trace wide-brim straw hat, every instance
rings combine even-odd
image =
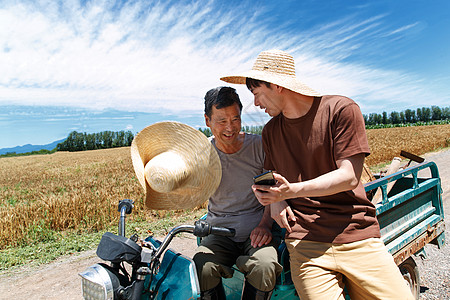
[[[317,92],[302,82],[296,77],[294,59],[289,53],[279,50],[267,50],[269,51],[264,51],[259,54],[251,70],[240,75],[226,76],[219,79],[229,83],[240,84],[246,84],[246,78],[250,78],[265,81],[285,88],[298,93],[309,96],[322,96]]]
[[[131,147],[131,157],[136,175],[145,192],[145,204],[147,208],[158,210],[174,210],[194,208],[204,203],[216,190],[220,183],[222,173],[220,160],[216,151],[211,143],[203,133],[183,123],[169,121],[156,123],[143,129],[134,137]]]

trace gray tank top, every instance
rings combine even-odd
[[[261,136],[245,133],[243,145],[238,152],[230,154],[225,154],[216,147],[214,137],[210,138],[219,155],[222,166],[222,178],[219,187],[209,200],[208,207],[207,221],[215,226],[219,226],[236,229],[236,234],[233,240],[237,242],[242,242],[249,238],[250,233],[259,224],[265,208],[259,203],[251,189],[253,182],[253,177],[263,172],[264,156],[264,152],[262,147]]]

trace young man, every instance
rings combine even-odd
[[[242,296],[243,299],[268,299],[275,285],[277,276],[281,271],[281,267],[277,261],[276,241],[272,237],[271,229],[274,222],[270,216],[270,211],[259,203],[252,191],[253,177],[263,172],[264,154],[260,136],[245,133],[241,132],[241,115],[242,105],[238,96],[234,89],[229,87],[218,87],[207,92],[205,99],[205,122],[213,134],[211,141],[219,155],[222,167],[222,180],[217,190],[209,200],[207,219],[212,225],[236,229],[236,235],[232,238],[210,235],[203,239],[193,258],[197,268],[200,284],[202,299],[225,299],[224,291],[221,282],[221,277],[230,278],[233,274],[231,267],[235,264],[245,274],[246,278]]]
[[[272,117],[263,130],[262,136],[265,153],[265,169],[276,170],[275,177],[277,184],[271,187],[253,185],[253,191],[262,205],[270,205],[272,216],[280,226],[287,229],[286,242],[290,255],[293,280],[301,299],[344,299],[344,285],[352,299],[412,299],[412,294],[402,277],[393,259],[382,242],[374,205],[368,200],[360,180],[364,159],[370,152],[365,132],[363,117],[357,104],[349,98],[341,96],[322,96],[296,78],[293,56],[283,51],[271,50],[260,53],[251,71],[241,75],[220,78],[229,83],[246,84],[254,96],[254,103]]]

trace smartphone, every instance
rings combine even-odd
[[[260,185],[274,185],[276,184],[272,171],[268,171],[254,177],[253,178],[255,184]]]

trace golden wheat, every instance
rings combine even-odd
[[[132,217],[149,218],[162,216],[165,212],[144,212],[143,201],[143,190],[135,177],[129,153],[129,147],[120,148],[79,152],[59,152],[49,155],[42,155],[1,158],[0,164],[0,248],[27,244],[35,241],[37,235],[41,234],[45,239],[45,233],[52,230],[60,231],[68,229],[101,230],[118,217],[117,204],[119,200],[129,198],[135,201],[135,207]]]
[[[450,124],[444,125],[420,126],[391,128],[381,129],[374,129],[366,130],[370,148],[372,152],[365,160],[366,164],[370,166],[385,162],[389,162],[396,156],[400,156],[401,149],[417,155],[421,155],[425,153],[450,146]]]

